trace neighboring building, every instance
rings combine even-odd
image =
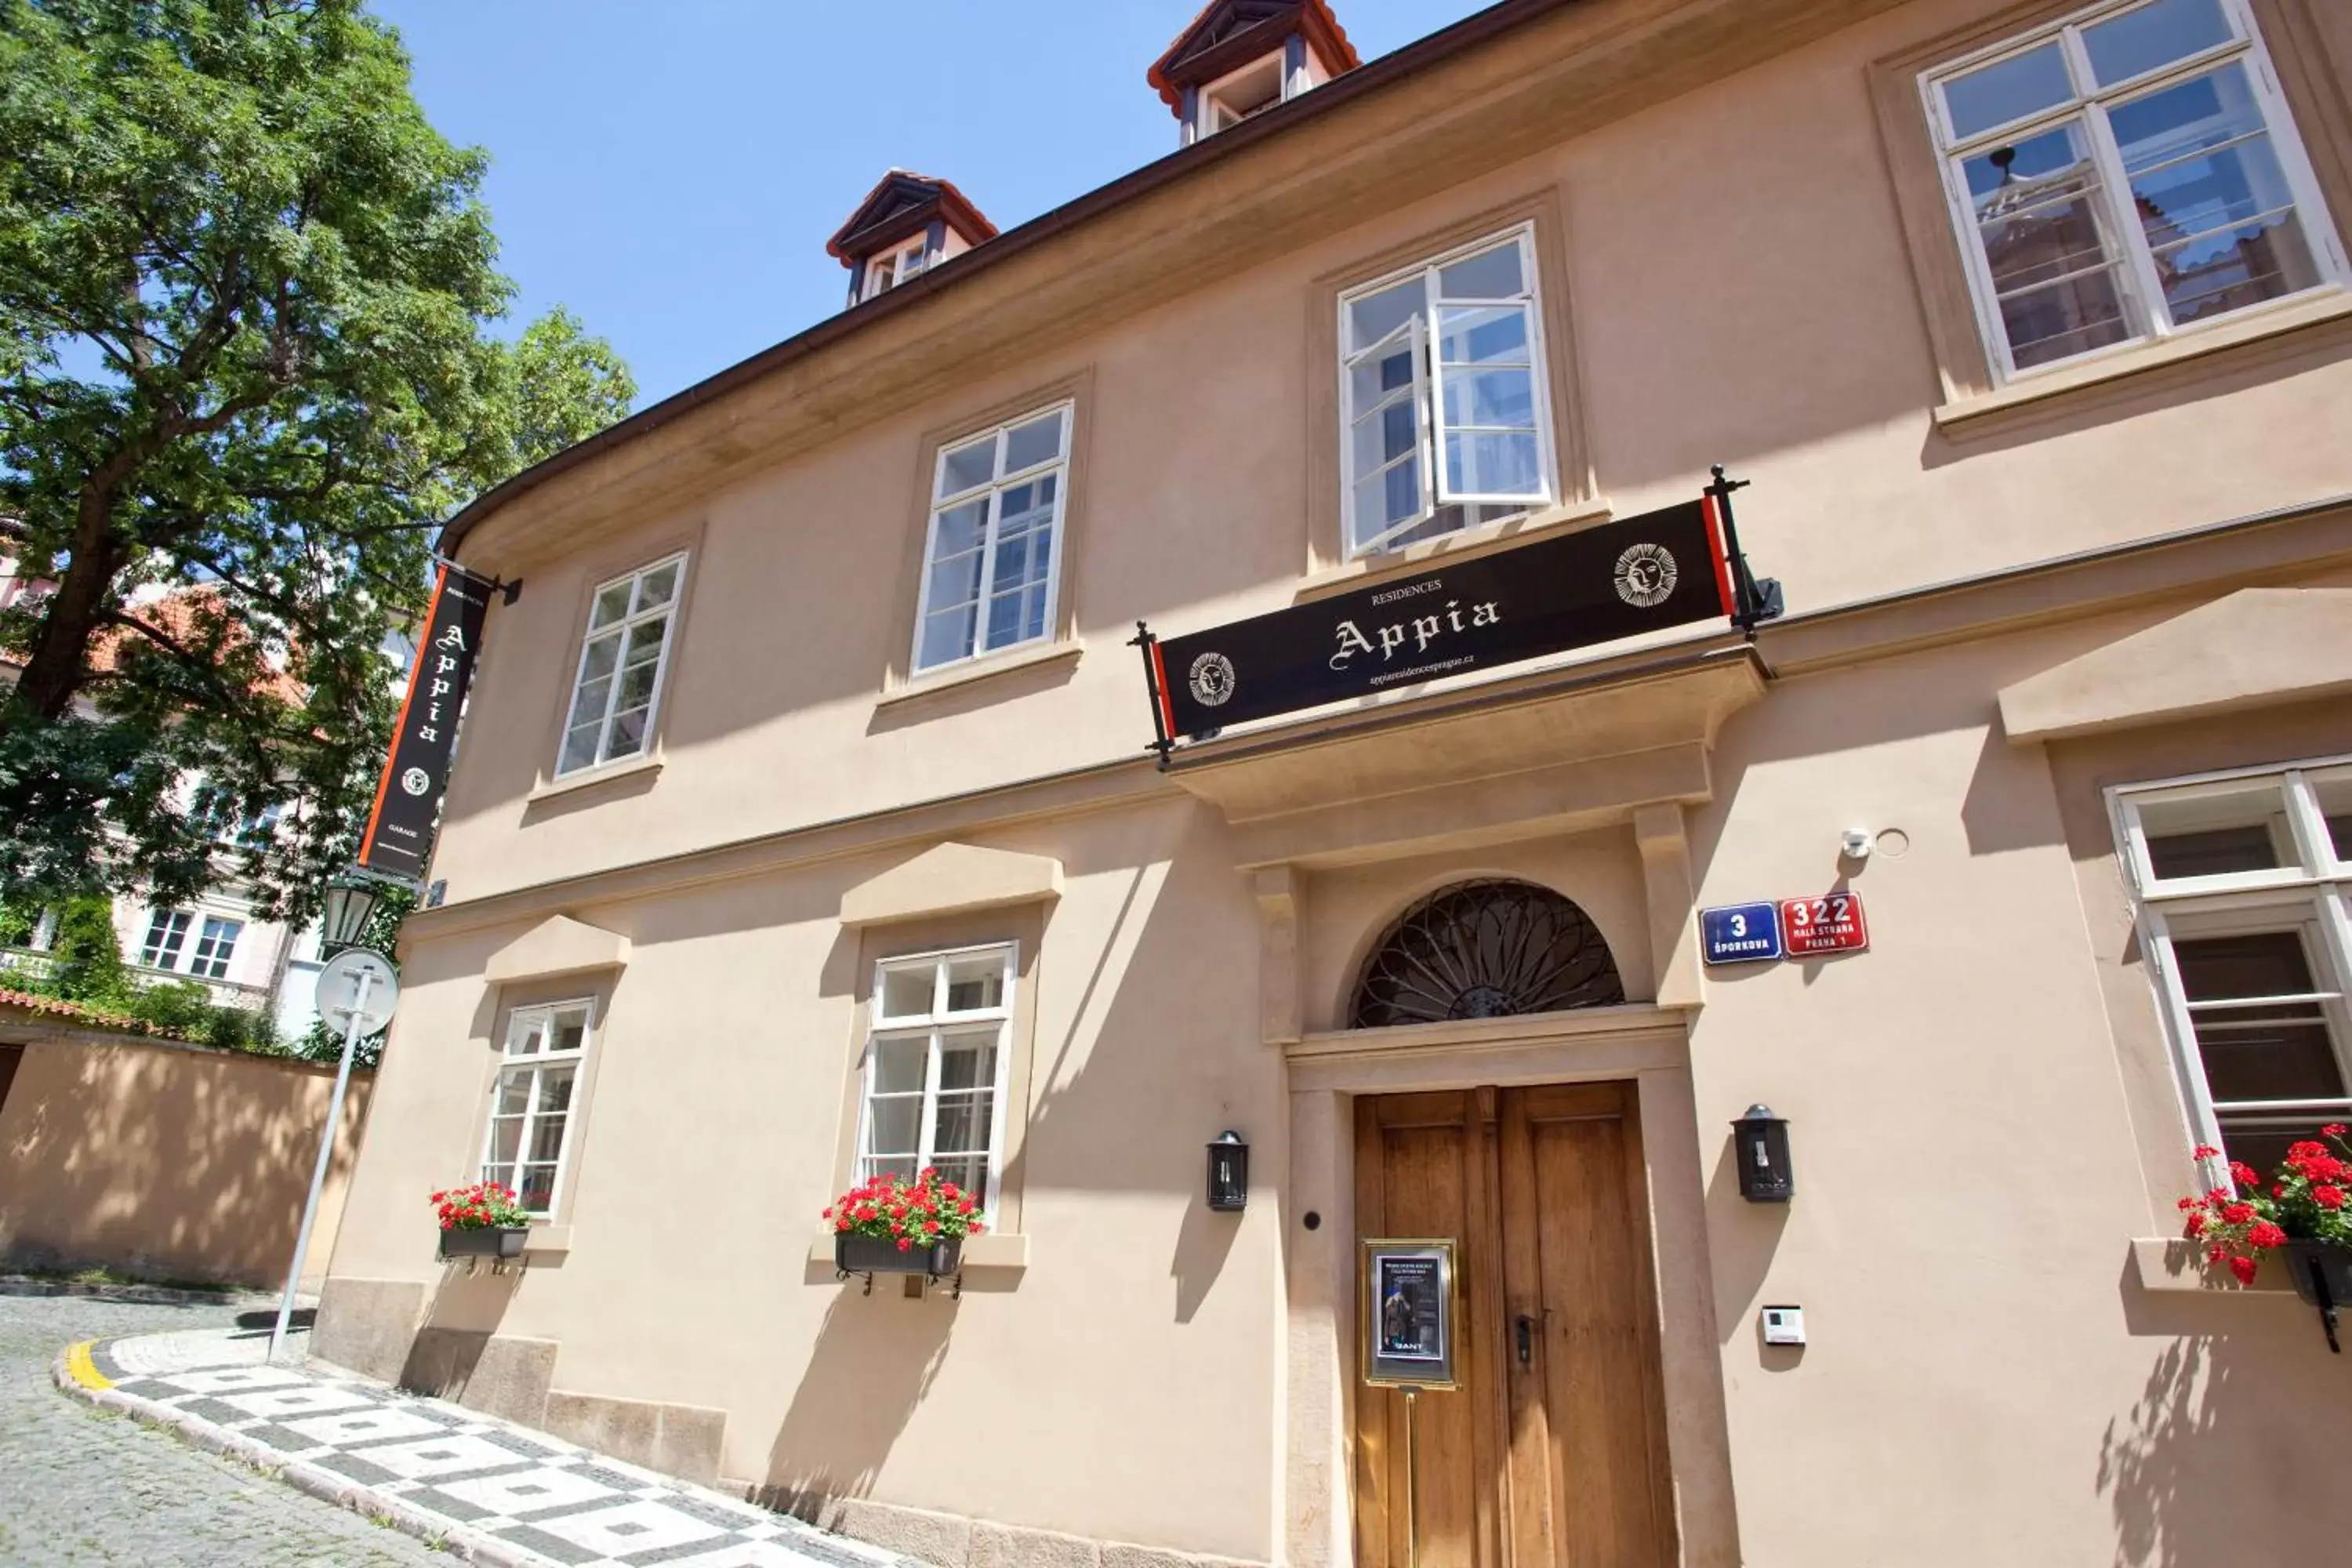
[[[201,982],[215,1005],[268,1013],[279,1037],[291,1040],[306,1034],[318,1016],[313,1002],[314,977],[322,962],[318,924],[298,931],[261,915],[242,879],[232,877],[184,904],[159,906],[134,893],[113,900],[118,944],[140,984]],[[252,821],[230,821],[205,809],[201,775],[180,780],[180,805],[228,846],[275,831],[280,813],[274,807]],[[26,948],[0,948],[0,971],[41,972],[55,935],[55,910],[45,910]],[[0,532],[0,609],[54,584],[18,574],[12,527]],[[175,612],[175,595],[143,599],[141,613],[170,618]],[[0,680],[13,686],[17,668],[0,658]],[[100,668],[110,668],[110,644],[95,656]],[[280,675],[284,696],[299,699],[293,681]],[[94,718],[96,707],[83,700],[78,710]]]
[[[492,609],[434,871],[447,897],[404,929],[403,1002],[322,1300],[317,1352],[771,1497],[937,1562],[1407,1563],[1405,1397],[1361,1380],[1363,1239],[1449,1237],[1459,1248],[1458,1388],[1415,1399],[1420,1564],[2261,1564],[2336,1560],[2352,1515],[2331,1485],[2352,1372],[2275,1268],[2241,1290],[2175,1240],[2200,1140],[2255,1157],[2352,1110],[2352,9],[2327,0],[2014,5],[2007,0],[1512,0],[1391,56],[1339,71],[1318,5],[1213,5],[1191,30],[1265,43],[1202,87],[1307,49],[1331,79],[901,282],[487,494],[452,522],[444,551],[525,590]],[[1439,673],[1185,743],[1160,768],[1134,627],[1174,638],[1293,607],[1386,602],[1400,643],[1479,577],[1608,616],[1719,583],[1699,556],[1538,571],[1557,542],[1697,501],[1712,462],[1732,468],[1746,552],[1787,601],[1750,638],[1716,618],[1499,668]],[[857,1176],[929,1162],[985,1190],[993,1228],[967,1247],[960,1291],[836,1282],[822,1207]],[[1710,967],[1699,911],[1756,900],[1861,901],[1868,952]],[[488,1174],[540,1209],[520,1272],[438,1264],[428,1192]],[[1759,1100],[1790,1121],[1793,1199],[1745,1202],[1733,1121]],[[1255,702],[1253,665],[1201,655],[1170,668],[1169,710]],[[1246,1210],[1206,1205],[1205,1145],[1230,1129],[1251,1145]],[[1706,922],[1732,957],[1766,928],[1755,910]],[[1801,1308],[1810,1347],[1768,1342],[1764,1310]],[[835,248],[858,275],[915,231]],[[1423,1309],[1384,1286],[1386,1343]]]

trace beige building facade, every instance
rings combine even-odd
[[[483,498],[444,548],[524,590],[492,610],[433,868],[446,898],[405,928],[403,1000],[322,1298],[319,1352],[761,1496],[937,1562],[1407,1563],[1407,1506],[1425,1565],[2325,1562],[2352,1522],[2328,1484],[2349,1370],[2283,1277],[2210,1279],[2173,1237],[2203,1140],[2254,1158],[2352,1108],[2352,13],[2324,0],[2013,5],[1987,0],[1514,0],[1392,57],[1339,70],[1117,184],[958,253]],[[1187,739],[1160,765],[1135,626],[1171,638],[1303,605],[1353,603],[1696,500],[1716,462],[1736,476],[1741,545],[1787,605],[1748,636],[1722,617],[1448,675]],[[990,1223],[951,1283],[838,1280],[821,1208],[859,1176],[927,1162],[986,1190]],[[1455,1388],[1405,1397],[1363,1382],[1365,1239],[1454,1241]],[[1706,963],[1702,910],[1843,895],[1866,910],[1868,950],[1779,962]],[[520,1270],[437,1264],[428,1192],[490,1173],[541,1211]],[[1154,71],[1179,96],[1329,20],[1322,6],[1213,5]],[[1789,1121],[1794,1195],[1744,1200],[1732,1122],[1759,1101]],[[1246,1208],[1209,1208],[1203,1148],[1229,1129],[1251,1146]],[[1767,1343],[1763,1309],[1801,1308],[1806,1344]]]

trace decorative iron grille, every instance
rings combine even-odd
[[[1526,882],[1493,879],[1467,881],[1441,889],[1410,907],[1386,932],[1365,966],[1351,1008],[1350,1027],[1364,1028],[1537,1013],[1620,1004],[1625,1000],[1620,976],[1601,934],[1576,903],[1549,889]]]

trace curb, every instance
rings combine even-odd
[[[61,1350],[52,1366],[53,1380],[62,1392],[103,1411],[127,1415],[147,1426],[167,1429],[194,1447],[231,1459],[317,1499],[345,1509],[466,1561],[502,1568],[544,1568],[549,1560],[483,1532],[424,1513],[398,1498],[381,1496],[355,1481],[285,1456],[261,1443],[204,1420],[118,1391],[91,1363],[89,1352],[98,1341],[84,1341]]]
[[[78,1297],[129,1304],[175,1305],[213,1305],[226,1307],[249,1307],[265,1303],[275,1305],[278,1298],[273,1295],[240,1289],[202,1290],[135,1284],[116,1284],[41,1279],[21,1277],[0,1277],[0,1296],[46,1298]]]

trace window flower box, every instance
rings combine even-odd
[[[444,1229],[440,1234],[439,1258],[444,1260],[459,1258],[489,1258],[512,1260],[522,1256],[530,1232],[527,1226]]]
[[[2338,1311],[2352,1302],[2352,1126],[2333,1122],[2319,1130],[2323,1139],[2294,1142],[2266,1188],[2256,1171],[2210,1145],[2199,1145],[2191,1153],[2208,1173],[2226,1171],[2227,1182],[2215,1182],[2205,1194],[2181,1197],[2185,1237],[2204,1248],[2207,1263],[2226,1266],[2242,1286],[2253,1284],[2258,1253],[2274,1249],[2283,1252],[2297,1295],[2318,1310],[2330,1351],[2339,1352]]]
[[[864,1274],[922,1275],[935,1279],[960,1273],[962,1239],[959,1237],[902,1250],[895,1239],[836,1232],[835,1238],[835,1260],[837,1270],[845,1276]]]
[[[926,1166],[910,1184],[893,1173],[882,1174],[857,1184],[824,1210],[824,1216],[834,1231],[835,1260],[839,1279],[864,1274],[869,1294],[875,1274],[918,1275],[929,1279],[954,1277],[960,1283],[963,1239],[987,1230],[976,1196],[943,1178],[937,1168]]]
[[[2332,1308],[2352,1306],[2352,1247],[2333,1241],[2291,1237],[2284,1245],[2288,1272],[2299,1297],[2306,1303]]]
[[[438,1256],[443,1260],[460,1258],[507,1260],[522,1258],[530,1233],[530,1215],[509,1189],[493,1182],[436,1192],[429,1195],[440,1223]]]

